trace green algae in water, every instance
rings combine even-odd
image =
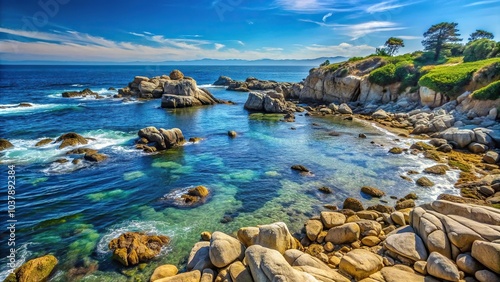
[[[47,181],[48,179],[48,177],[40,177],[42,178],[37,178],[32,181],[31,180],[31,184],[34,186],[37,186],[39,184]]]
[[[191,174],[193,171],[193,167],[191,166],[181,166],[181,167],[174,169],[173,168],[170,172],[173,174],[182,174],[180,175]]]
[[[275,122],[279,121],[284,118],[284,115],[282,114],[273,114],[255,113],[251,113],[249,117],[250,120],[269,121]]]
[[[107,192],[100,192],[87,195],[87,198],[92,201],[101,201],[106,199],[115,198],[122,198],[126,197],[127,193],[126,193],[121,189],[117,189]]]
[[[141,171],[135,171],[131,172],[125,173],[123,175],[123,179],[126,181],[130,181],[136,179],[144,177],[145,175],[146,174]]]
[[[279,172],[275,171],[266,171],[265,174],[266,176],[271,177],[279,177],[282,175]]]
[[[152,165],[152,167],[157,168],[174,169],[178,169],[182,168],[182,165],[176,162],[170,161],[155,160]]]
[[[257,178],[257,176],[258,176],[256,172],[252,170],[247,169],[245,170],[241,170],[227,174],[222,176],[223,179],[228,180],[233,180],[237,181],[248,182],[253,180]]]

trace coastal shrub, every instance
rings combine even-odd
[[[350,58],[349,58],[347,62],[354,62],[359,61],[365,59],[365,57],[352,57]]]
[[[475,91],[474,91],[472,95],[473,99],[482,100],[495,100],[499,98],[500,98],[500,81],[496,81],[482,88]]]
[[[449,66],[438,66],[432,69],[426,74],[419,79],[419,85],[427,87],[435,91],[440,92],[450,97],[454,97],[462,93],[463,88],[470,83],[474,73],[478,70],[496,63],[500,63],[500,58],[494,58],[496,59],[491,59]]]
[[[386,86],[391,84],[397,82],[396,71],[396,66],[393,64],[388,64],[384,66],[374,70],[370,73],[369,77],[369,81],[372,83],[377,84],[382,86]]]
[[[493,52],[496,47],[496,42],[492,40],[486,39],[478,39],[466,45],[464,52],[464,62],[470,62],[487,59],[493,57]]]

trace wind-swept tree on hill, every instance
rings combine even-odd
[[[431,26],[424,34],[425,39],[422,42],[425,50],[434,52],[434,61],[437,61],[443,50],[449,49],[448,43],[452,43],[457,42],[463,39],[459,38],[460,34],[458,34],[457,23],[444,22]]]
[[[477,29],[475,32],[471,33],[469,39],[468,37],[469,42],[471,42],[480,39],[490,39],[490,40],[494,38],[494,35],[490,32],[483,30]]]
[[[385,48],[390,57],[391,56],[392,56],[398,52],[399,48],[406,46],[404,44],[404,43],[403,39],[398,38],[394,37],[390,37],[385,43]]]

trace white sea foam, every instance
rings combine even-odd
[[[16,256],[15,265],[14,269],[16,269],[26,262],[27,258],[31,256],[33,254],[29,251],[28,247],[33,244],[31,243],[25,243],[20,246],[20,247],[16,248]],[[7,266],[8,261],[3,256],[1,260],[0,259],[1,264],[0,273],[0,281],[3,281],[10,273],[11,268]],[[17,247],[17,243],[16,246]]]
[[[225,88],[226,86],[215,85],[211,84],[201,84],[203,85],[198,85],[199,88]]]
[[[65,158],[70,161],[67,163],[54,163],[42,171],[49,174],[58,173],[67,173],[81,168],[82,164],[74,165],[70,162],[73,160],[64,154],[75,147],[67,147],[63,149],[59,149],[60,143],[52,143],[38,147],[35,146],[38,141],[49,137],[44,137],[33,140],[14,139],[10,140],[14,147],[3,151],[2,161],[6,163],[28,164],[29,163],[48,163],[53,162],[58,159]],[[88,144],[83,146],[87,148],[98,150],[109,148],[112,153],[120,154],[126,151],[127,156],[137,151],[125,144],[135,137],[135,135],[119,131],[113,131],[100,129],[98,130],[83,132],[80,134],[89,139]],[[51,138],[57,139],[57,136],[51,136]],[[80,144],[78,147],[83,147]]]
[[[65,108],[72,108],[76,106],[68,104],[39,104],[29,103],[33,106],[29,107],[20,107],[19,104],[0,104],[0,115],[23,115],[31,113],[42,112],[64,109]]]

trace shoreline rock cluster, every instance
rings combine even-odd
[[[150,99],[161,98],[161,108],[180,108],[205,105],[213,105],[221,102],[211,94],[208,90],[198,87],[196,82],[193,78],[185,76],[183,73],[178,70],[173,70],[168,76],[164,75],[151,78],[140,76],[136,76],[133,81],[129,83],[127,87],[118,90],[118,98],[124,96],[132,96],[145,99]]]
[[[423,281],[474,281],[487,282],[500,281],[500,210],[476,205],[456,203],[440,200],[414,208],[365,210],[350,199],[346,199],[343,210],[321,212],[320,216],[313,217],[305,223],[301,240],[294,238],[284,223],[280,222],[254,227],[245,227],[238,230],[235,237],[217,231],[213,233],[203,232],[202,241],[195,244],[190,253],[187,263],[186,272],[178,274],[177,266],[165,265],[157,268],[149,281],[165,282],[170,281],[329,281],[341,282],[356,281],[370,282]]]

